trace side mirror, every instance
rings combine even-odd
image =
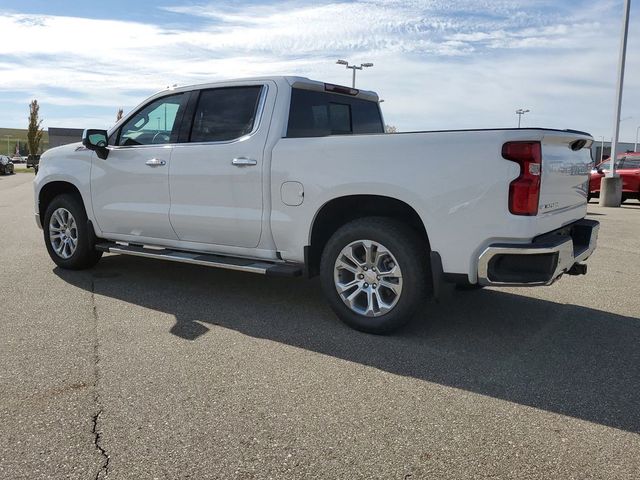
[[[107,158],[109,151],[107,148],[108,141],[107,130],[87,129],[83,131],[82,143],[87,149],[95,151],[99,158],[103,159],[103,160]]]

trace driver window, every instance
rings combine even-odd
[[[175,122],[182,103],[183,94],[176,94],[158,99],[144,107],[133,116],[121,127],[119,139],[117,145],[124,146],[143,145],[176,143],[178,134],[178,126]]]

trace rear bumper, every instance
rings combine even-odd
[[[559,229],[537,237],[530,244],[510,244],[506,243],[494,244],[485,249],[478,259],[478,284],[488,286],[529,286],[550,285],[564,273],[575,274],[586,273],[586,266],[578,264],[590,256],[596,247],[599,222],[591,220],[584,219]]]

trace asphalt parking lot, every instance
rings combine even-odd
[[[33,219],[32,174],[22,173],[0,180],[0,479],[258,479],[277,478],[346,479],[528,479],[638,479],[640,472],[640,203],[632,201],[618,210],[589,206],[589,217],[602,222],[598,249],[589,262],[588,276],[563,278],[552,287],[452,292],[440,303],[427,305],[412,326],[389,338],[356,333],[337,321],[323,301],[317,280],[269,279],[253,275],[130,257],[106,256],[93,270],[78,272],[60,271],[49,259]]]

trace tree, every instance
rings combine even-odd
[[[28,151],[30,155],[35,155],[39,154],[40,144],[43,134],[43,129],[41,128],[42,120],[39,119],[39,103],[34,99],[30,104],[29,125],[28,123],[27,137]]]
[[[121,108],[119,108],[117,112],[116,121],[117,122],[122,119],[123,113],[123,109]]]
[[[388,125],[385,125],[385,133],[397,133],[398,131],[397,127],[390,125],[386,124]]]

